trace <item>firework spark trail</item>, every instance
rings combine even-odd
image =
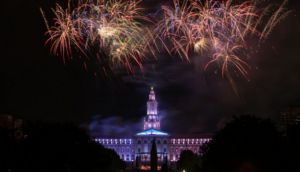
[[[189,60],[188,52],[193,51],[199,54],[199,58],[203,56],[205,52],[212,58],[205,67],[205,70],[211,62],[216,62],[222,67],[222,76],[226,75],[229,79],[228,65],[231,64],[235,66],[242,74],[247,79],[247,72],[243,66],[250,67],[238,56],[248,49],[245,39],[249,36],[257,35],[260,38],[259,43],[262,39],[266,39],[276,24],[290,13],[285,7],[288,1],[289,0],[285,0],[271,16],[264,27],[262,24],[266,16],[270,16],[270,7],[274,8],[273,4],[263,9],[259,9],[258,6],[259,1],[257,0],[248,1],[238,5],[234,5],[231,0],[219,2],[206,0],[204,3],[200,0],[193,1],[189,2],[186,0],[182,2],[178,0],[173,1],[174,7],[162,6],[160,10],[151,16],[158,21],[152,32],[154,42],[159,41],[166,42],[163,44],[166,49],[175,54],[179,54],[182,59],[184,57]],[[167,42],[171,44],[171,49],[166,46]],[[263,27],[262,31],[259,31],[258,27]]]
[[[293,11],[287,11],[286,6],[285,8],[286,4],[287,6],[288,0],[284,0],[284,1],[280,6],[276,12],[271,16],[262,33],[260,38],[260,42],[262,42],[263,38],[266,38],[272,31],[272,30],[278,23],[279,22],[286,17],[286,16],[292,12]],[[270,8],[273,6],[268,7]],[[288,12],[285,12],[286,11]]]
[[[51,36],[50,28],[48,24],[48,21],[47,21],[44,13],[41,7],[40,6],[40,11],[42,15],[46,26],[49,34]]]

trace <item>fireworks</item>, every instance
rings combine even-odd
[[[147,56],[143,55],[146,51],[147,44],[143,35],[143,30],[139,27],[140,23],[134,20],[144,18],[138,13],[141,9],[136,6],[139,2],[116,0],[112,0],[108,1],[102,0],[94,3],[88,1],[83,3],[79,2],[78,7],[71,11],[69,1],[69,9],[63,10],[58,4],[55,11],[52,9],[56,16],[55,21],[55,25],[51,27],[48,32],[51,36],[46,43],[50,42],[52,43],[51,50],[56,55],[59,50],[65,62],[65,57],[70,57],[72,54],[72,46],[74,46],[78,49],[89,59],[88,53],[92,47],[99,49],[98,53],[109,57],[109,61],[112,63],[122,63],[130,69],[130,59],[132,58],[139,64],[142,70],[141,61]]]
[[[289,0],[284,0],[282,4],[277,6],[272,4],[264,8],[258,8],[260,0],[247,1],[240,4],[233,4],[231,0],[219,1],[206,0],[184,1],[174,0],[174,8],[163,5],[155,14],[150,14],[145,17],[140,14],[141,8],[137,7],[139,2],[118,0],[99,0],[95,1],[78,2],[78,7],[71,11],[70,4],[68,9],[64,10],[58,5],[54,11],[56,16],[55,21],[55,25],[49,28],[45,19],[50,37],[47,41],[52,43],[51,50],[56,55],[59,50],[64,60],[72,55],[72,47],[75,47],[87,57],[92,56],[91,49],[97,47],[98,51],[97,58],[100,62],[99,54],[104,54],[109,57],[107,61],[113,63],[123,63],[131,72],[131,58],[140,66],[143,71],[142,64],[143,59],[147,58],[145,54],[148,52],[155,56],[154,46],[158,50],[157,41],[161,42],[163,47],[170,53],[178,54],[181,58],[185,58],[189,60],[189,54],[192,52],[198,53],[197,58],[209,57],[205,69],[212,63],[218,64],[222,70],[222,76],[226,75],[234,86],[233,80],[228,70],[230,65],[235,66],[246,79],[247,77],[247,71],[244,67],[249,67],[246,62],[242,60],[243,56],[248,53],[248,48],[246,40],[250,36],[258,36],[260,44],[269,35],[276,24],[290,13],[285,7]],[[148,16],[150,16],[156,21],[152,30],[141,26],[137,19],[149,20]],[[41,9],[42,16],[45,18]],[[154,44],[150,44],[151,40]]]
[[[163,46],[183,58],[189,59],[189,52],[193,51],[199,54],[198,57],[201,58],[205,54],[212,58],[205,67],[205,68],[213,62],[217,62],[222,67],[222,75],[229,74],[228,69],[229,64],[234,65],[247,79],[247,72],[244,67],[249,67],[244,61],[240,59],[239,54],[248,49],[245,39],[253,35],[259,36],[261,41],[267,37],[275,25],[291,11],[284,12],[287,0],[278,8],[270,18],[265,26],[262,25],[264,17],[268,16],[271,8],[274,8],[274,5],[270,5],[266,8],[262,9],[257,8],[258,1],[248,1],[238,5],[234,5],[231,0],[218,2],[216,1],[204,1],[198,0],[190,2],[186,0],[182,2],[178,0],[174,0],[174,7],[162,6],[160,10],[156,12],[153,16],[157,21],[152,33],[155,40],[159,40],[165,42]],[[264,27],[260,33],[258,27]],[[168,48],[167,43],[171,44],[171,48]]]

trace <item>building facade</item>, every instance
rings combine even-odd
[[[4,114],[0,114],[0,127],[7,130],[13,130],[13,134],[11,136],[14,140],[18,140],[22,138],[23,136],[21,126],[22,128],[22,119],[12,119],[14,118],[10,115]]]
[[[176,168],[176,161],[179,160],[181,151],[188,149],[192,151],[197,154],[199,153],[199,147],[206,142],[210,141],[213,135],[208,133],[209,134],[172,134],[164,132],[160,130],[160,120],[159,116],[157,112],[158,103],[155,98],[155,94],[152,86],[151,88],[147,105],[147,115],[144,119],[143,130],[137,133],[133,133],[131,136],[125,137],[111,137],[103,138],[95,136],[95,141],[103,145],[107,148],[115,150],[120,157],[122,159],[127,162],[127,166],[129,167],[138,165],[140,169],[144,169],[146,170],[150,168],[150,154],[153,138],[155,138],[157,148],[158,164],[159,168],[163,163],[168,162],[168,165],[173,168]]]
[[[281,112],[280,113],[280,119],[281,131],[286,134],[286,130],[288,125],[300,124],[300,108],[286,108]]]

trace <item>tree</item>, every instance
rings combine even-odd
[[[102,171],[111,172],[117,172],[125,169],[126,165],[124,161],[122,161],[115,151],[105,148],[101,145],[93,141],[86,132],[86,131],[80,128],[76,125],[72,123],[49,123],[38,121],[40,122],[30,123],[24,128],[24,134],[29,136],[19,144],[19,153],[14,156],[18,157],[18,164],[13,171],[50,172],[56,171],[57,172],[83,172],[81,171],[92,172]]]
[[[239,117],[236,117],[221,130],[215,134],[213,138],[206,147],[201,148],[203,153],[203,170],[207,172],[232,172],[237,171],[250,172],[263,171],[267,172],[283,170],[282,158],[284,154],[283,145],[283,140],[280,133],[277,129],[276,124],[269,119],[263,119],[248,115],[243,115]]]
[[[300,146],[299,148],[300,142],[300,124],[296,124],[292,125],[287,126],[287,130],[286,135],[287,133],[286,139],[287,137],[287,142],[285,147],[286,151],[286,170],[289,171],[300,171],[299,163],[300,161]]]
[[[151,172],[157,172],[157,152],[155,138],[153,138],[152,146],[151,151],[151,161],[150,159],[151,163],[150,161],[151,168]]]
[[[13,158],[11,153],[13,145],[13,143],[10,137],[10,134],[8,130],[0,127],[0,153],[0,172],[5,171],[9,171],[10,168],[12,164],[11,163],[12,158]]]
[[[190,150],[185,150],[181,152],[179,160],[177,162],[177,171],[182,171],[184,170],[188,172],[198,172],[200,169],[200,157],[199,157]]]
[[[162,164],[162,168],[161,172],[168,172],[168,167],[166,163],[164,163]]]

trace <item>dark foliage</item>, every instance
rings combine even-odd
[[[75,124],[69,123],[59,124],[61,123],[54,123],[37,122],[33,123],[29,123],[24,129],[24,134],[28,136],[13,147],[13,155],[9,160],[10,171],[21,172],[21,171],[36,172],[80,172],[84,171],[89,172],[118,172],[124,170],[126,166],[125,162],[121,160],[115,151],[105,148],[101,145],[91,140],[91,138],[87,135],[85,130],[78,128]]]
[[[10,136],[10,132],[8,130],[1,128],[0,129],[0,147],[1,151],[0,156],[0,171],[7,171],[9,170],[10,162],[9,160],[12,158],[10,153],[11,153],[13,145],[13,141],[12,143]]]
[[[284,149],[284,143],[280,133],[277,129],[275,123],[268,119],[263,119],[248,115],[242,115],[241,117],[236,117],[221,130],[217,132],[210,143],[201,148],[203,155],[203,170],[209,172],[235,172],[233,171],[242,172],[257,172],[262,171],[266,172],[270,171],[284,171],[284,165],[283,160],[285,156]]]
[[[157,152],[155,139],[154,137],[152,144],[153,142],[151,149],[151,163],[150,161],[151,168],[151,172],[157,172]]]
[[[198,172],[200,170],[201,162],[200,157],[199,157],[190,150],[185,150],[181,152],[180,157],[180,158],[177,162],[177,171],[181,171],[185,170],[187,172]]]
[[[166,163],[165,162],[162,166],[162,168],[161,172],[168,172],[168,167]]]
[[[296,124],[298,125],[291,125],[287,127],[287,144],[285,148],[286,150],[286,171],[300,171],[299,163],[300,161],[300,124]]]

